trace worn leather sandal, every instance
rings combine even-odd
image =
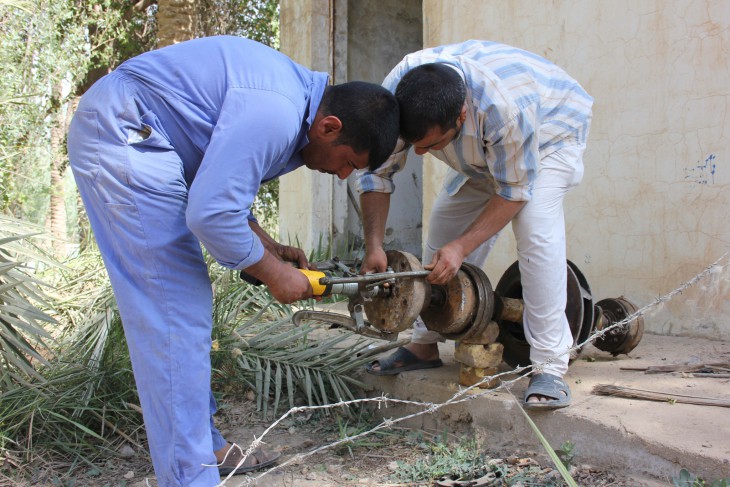
[[[381,359],[375,360],[365,366],[366,371],[371,374],[380,376],[387,375],[395,375],[407,371],[441,367],[443,364],[440,359],[428,360],[421,360],[414,354],[404,347],[399,347],[396,351],[389,356]],[[378,369],[373,368],[377,365]]]
[[[243,474],[261,469],[271,465],[282,455],[278,452],[268,452],[259,447],[246,457],[245,461],[241,462],[244,457],[244,451],[237,445],[233,444],[222,462],[218,465],[219,473],[222,476]]]
[[[571,392],[569,387],[561,377],[553,374],[543,372],[543,373],[532,375],[524,397],[523,406],[526,409],[556,409],[569,406],[571,402]],[[548,401],[528,402],[528,400],[533,394],[550,398]]]

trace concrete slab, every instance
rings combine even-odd
[[[704,406],[594,395],[590,393],[597,384],[608,384],[652,391],[730,400],[730,379],[696,378],[673,374],[649,374],[621,369],[688,363],[730,362],[730,344],[703,339],[652,335],[645,335],[638,347],[628,356],[614,357],[589,346],[572,365],[566,378],[573,392],[573,403],[569,408],[548,412],[532,412],[530,416],[555,449],[568,440],[574,444],[575,462],[612,470],[623,475],[654,479],[658,485],[664,485],[683,468],[709,481],[730,477],[730,407]],[[467,394],[468,400],[448,404],[434,412],[413,417],[400,424],[433,431],[472,432],[492,449],[516,449],[540,452],[543,448],[518,407],[528,381],[521,379],[508,390],[495,391],[479,390]],[[459,366],[453,359],[453,341],[439,345],[445,367],[382,377],[362,373],[362,380],[368,384],[370,397],[385,394],[391,398],[435,404],[444,404],[462,389],[458,384]],[[424,409],[423,407],[391,405],[378,411],[381,416],[396,419]]]

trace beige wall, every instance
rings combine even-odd
[[[624,295],[640,307],[673,290],[723,255],[730,246],[730,111],[730,2],[723,0],[668,1],[630,0],[518,0],[502,1],[424,0],[424,45],[431,46],[474,38],[500,41],[538,53],[566,69],[595,98],[594,118],[584,162],[586,169],[584,183],[567,197],[568,257],[578,265],[590,282],[595,300]],[[655,332],[730,339],[730,268],[726,258],[709,276],[645,317],[647,329]],[[494,285],[507,266],[515,260],[511,231],[507,228],[485,270]],[[424,212],[428,212],[443,174],[441,163],[429,161],[424,169]]]

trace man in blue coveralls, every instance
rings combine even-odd
[[[303,166],[344,179],[355,169],[380,167],[394,149],[398,136],[398,106],[394,96],[379,85],[357,82],[328,87],[328,75],[303,68],[279,52],[247,39],[222,36],[193,40],[146,53],[127,61],[99,81],[83,96],[69,130],[68,148],[71,165],[116,296],[130,352],[156,476],[159,486],[214,486],[223,475],[254,470],[272,464],[277,456],[260,449],[244,459],[239,448],[232,448],[213,425],[212,416],[216,409],[210,386],[210,358],[212,319],[212,290],[200,244],[224,267],[242,270],[266,284],[277,301],[288,303],[313,296],[308,279],[287,262],[306,268],[308,263],[303,250],[280,244],[262,230],[250,210],[260,184]]]

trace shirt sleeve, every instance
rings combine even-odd
[[[302,126],[302,116],[291,101],[280,94],[268,91],[241,88],[228,91],[209,144],[190,190],[186,217],[188,226],[215,259],[224,267],[235,269],[243,269],[258,262],[264,256],[264,246],[250,228],[248,222],[252,218],[251,207],[267,169],[289,151],[289,147],[296,142]]]
[[[537,124],[536,109],[535,104],[531,104],[518,110],[516,115],[501,127],[485,134],[484,139],[487,166],[493,176],[498,187],[498,194],[509,201],[529,201],[532,196],[533,184],[539,173],[539,135],[536,131]],[[481,125],[489,130],[489,124],[484,123]]]
[[[391,193],[395,190],[395,185],[393,181],[393,176],[405,167],[408,150],[411,148],[410,144],[406,144],[402,139],[399,139],[392,155],[375,171],[365,171],[358,177],[356,186],[358,193],[374,192]]]

